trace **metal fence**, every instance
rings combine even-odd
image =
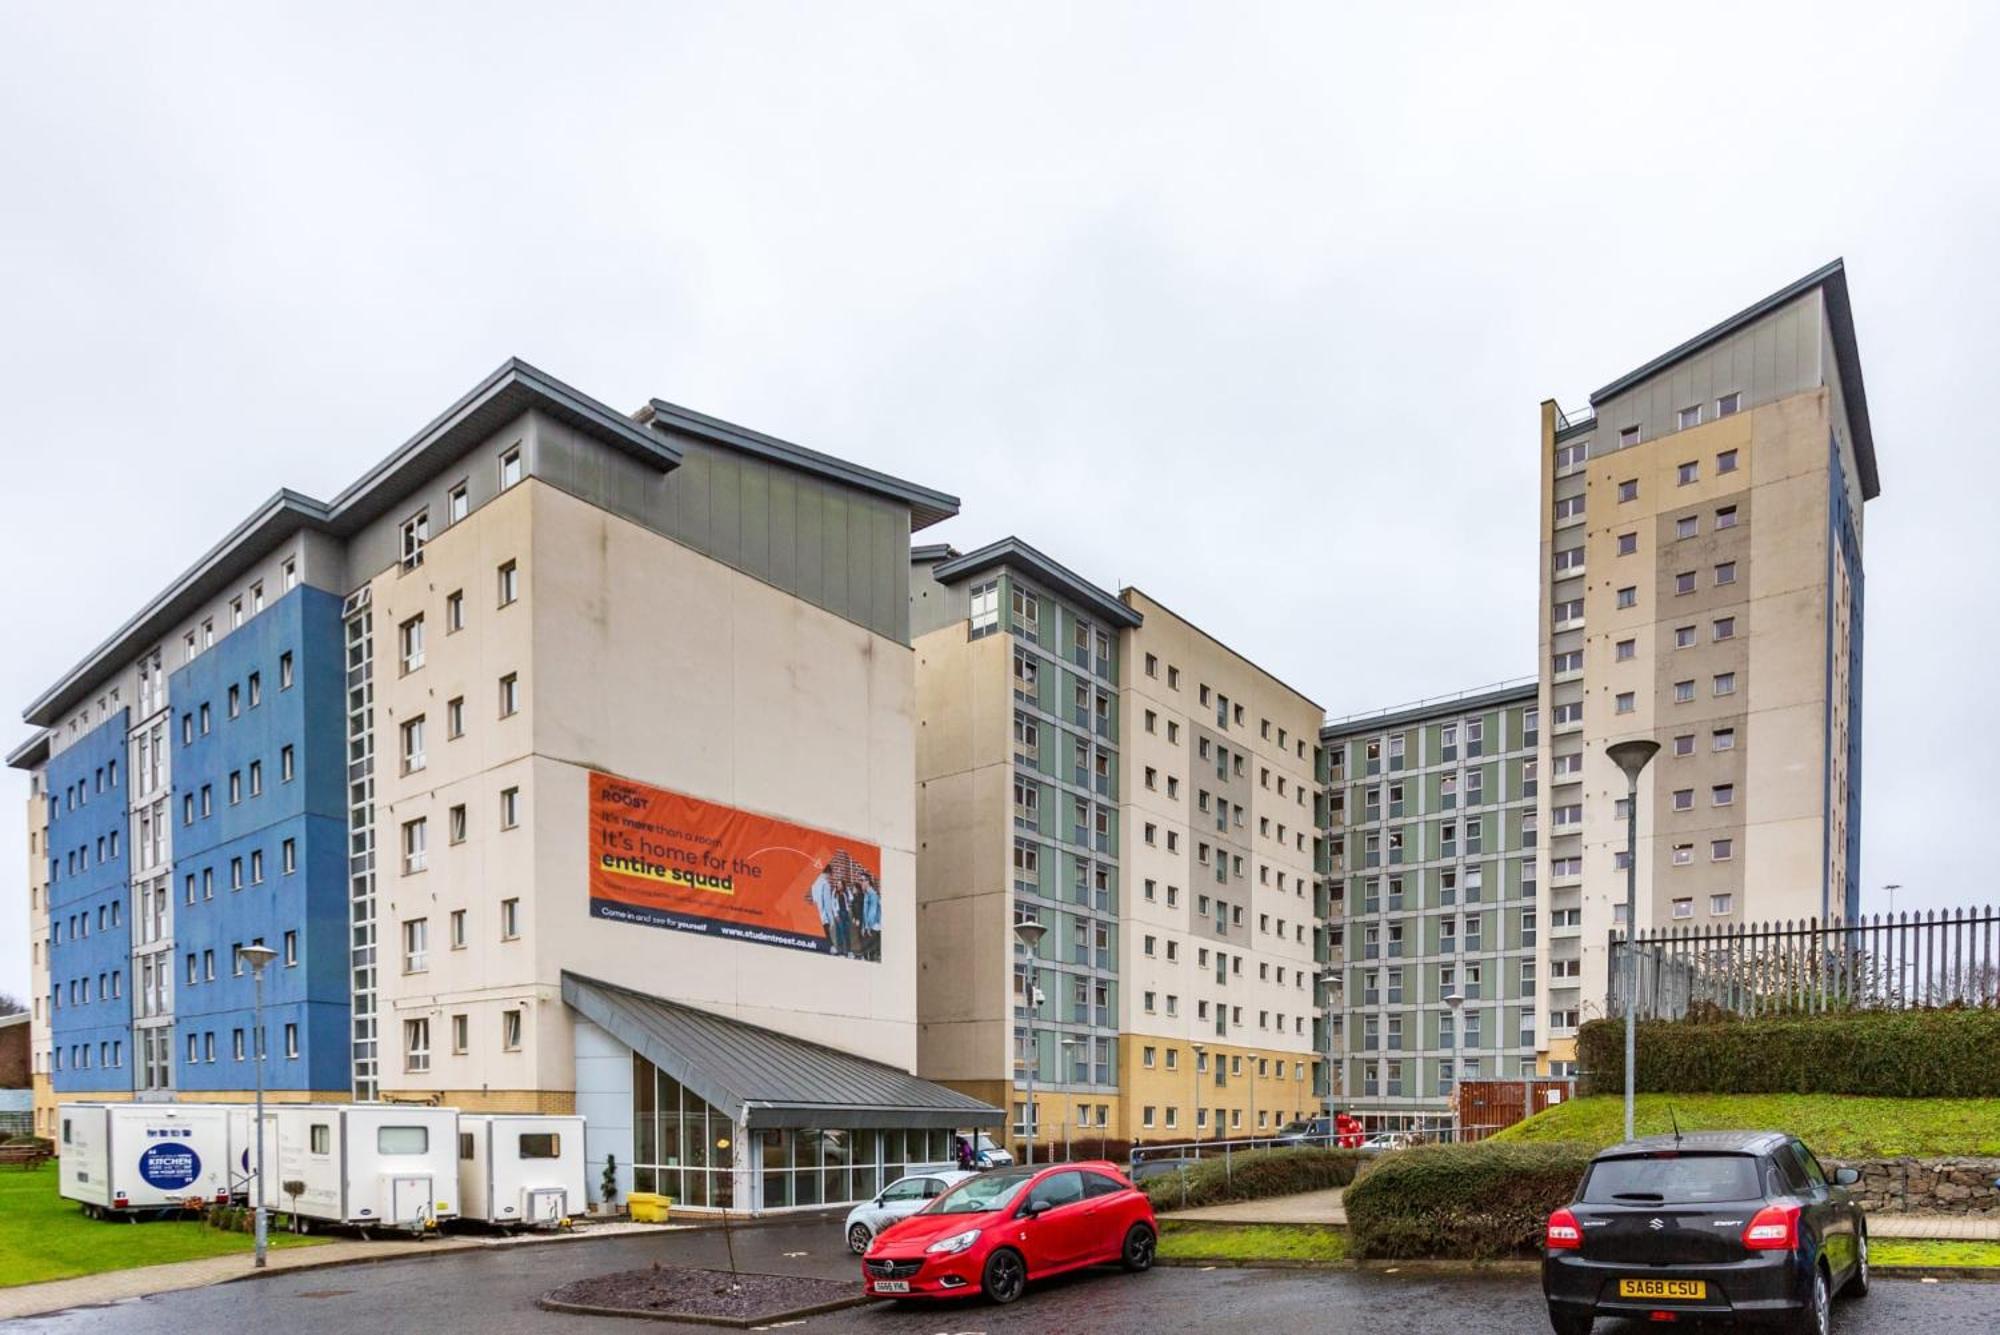
[[[1641,1018],[1679,1018],[1711,1008],[1749,1016],[1874,1009],[1902,1010],[1953,1006],[2000,1007],[2000,910],[1988,907],[1864,917],[1851,921],[1809,919],[1760,925],[1672,928],[1641,932],[1629,947],[1637,963],[1636,1007]],[[1624,1015],[1628,943],[1616,932],[1610,939],[1609,1016]]]

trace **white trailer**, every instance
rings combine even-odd
[[[458,1214],[457,1109],[367,1102],[367,1104],[267,1105],[263,1129],[265,1165],[262,1198],[267,1208],[283,1211],[306,1221],[423,1232]]]
[[[80,1202],[92,1217],[186,1208],[230,1199],[228,1117],[220,1105],[66,1103],[59,1108],[60,1195]]]
[[[584,1117],[561,1115],[460,1114],[458,1121],[458,1174],[460,1217],[501,1226],[559,1227],[585,1206]]]

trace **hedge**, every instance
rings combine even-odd
[[[1369,1156],[1357,1150],[1302,1147],[1235,1152],[1227,1157],[1207,1157],[1183,1172],[1153,1179],[1142,1185],[1156,1210],[1175,1210],[1348,1186]]]
[[[1594,1151],[1590,1147],[1569,1144],[1525,1145],[1489,1142],[1424,1146],[1384,1154],[1343,1196],[1351,1236],[1350,1251],[1356,1259],[1407,1259],[1416,1258],[1496,1259],[1537,1255],[1549,1214],[1571,1200]]]
[[[1702,1021],[1640,1021],[1635,1080],[1638,1091],[1659,1093],[1828,1094],[1908,1098],[2000,1098],[2000,1009],[1935,1009],[1931,1010],[1834,1012],[1810,1016],[1765,1019],[1713,1018]],[[1623,1093],[1623,1020],[1607,1019],[1587,1022],[1579,1033],[1577,1055],[1586,1093]]]

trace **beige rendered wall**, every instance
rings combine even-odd
[[[46,899],[48,871],[47,832],[47,798],[43,768],[32,773],[26,805],[28,907],[26,933],[30,945],[31,985],[29,996],[22,1001],[30,1008],[29,1036],[34,1125],[38,1134],[52,1138],[55,1127],[55,1096],[47,1065],[51,1048],[51,1018],[48,1012],[49,983],[48,928]]]
[[[964,620],[954,620],[916,641],[917,743],[917,930],[922,949],[917,962],[918,1073],[1008,1108],[1007,1086],[1012,1077],[1011,1031],[1012,637],[1003,632],[968,640]]]
[[[912,1070],[916,1059],[913,663],[910,650],[532,478],[433,539],[421,573],[377,577],[378,822],[382,841],[384,1089],[477,1095],[491,1106],[543,1106],[574,1085],[570,1018],[559,999],[561,971],[569,969]],[[590,918],[585,793],[593,769],[874,842],[883,852],[884,961],[873,964]],[[421,775],[399,776],[394,751],[398,722],[420,708],[431,722],[430,764]],[[432,625],[425,668],[404,678],[395,669],[396,626],[421,603]],[[432,1016],[432,1070],[423,1078],[402,1074],[400,1018],[420,1013]],[[431,919],[431,970],[404,976],[396,937],[401,920],[421,911]],[[401,824],[421,813],[430,819],[430,868],[407,877],[394,854]],[[497,565],[512,558],[520,566],[520,602],[496,607]],[[520,673],[523,709],[512,719],[497,718],[498,678]],[[465,589],[469,624],[458,635],[442,635],[444,595]],[[467,737],[444,741],[444,702],[461,693],[467,701]],[[521,1050],[500,1051],[500,1010],[526,1011]],[[469,838],[457,848],[445,842],[448,809],[467,806]],[[521,827],[499,829],[500,792],[520,789]],[[471,1041],[465,1055],[450,1052],[450,1015],[467,1014]],[[500,939],[500,903],[520,899],[519,938]],[[467,947],[453,952],[447,937],[450,909],[467,912]]]

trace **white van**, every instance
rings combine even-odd
[[[457,1109],[411,1105],[368,1103],[266,1106],[264,1128],[265,1179],[261,1198],[268,1209],[287,1212],[307,1221],[423,1232],[458,1214]]]
[[[560,1227],[585,1206],[584,1118],[564,1115],[461,1114],[458,1119],[458,1173],[460,1217],[501,1226]]]
[[[65,1103],[58,1113],[59,1194],[82,1203],[85,1213],[95,1217],[186,1208],[230,1199],[228,1126],[225,1111],[218,1105]]]

